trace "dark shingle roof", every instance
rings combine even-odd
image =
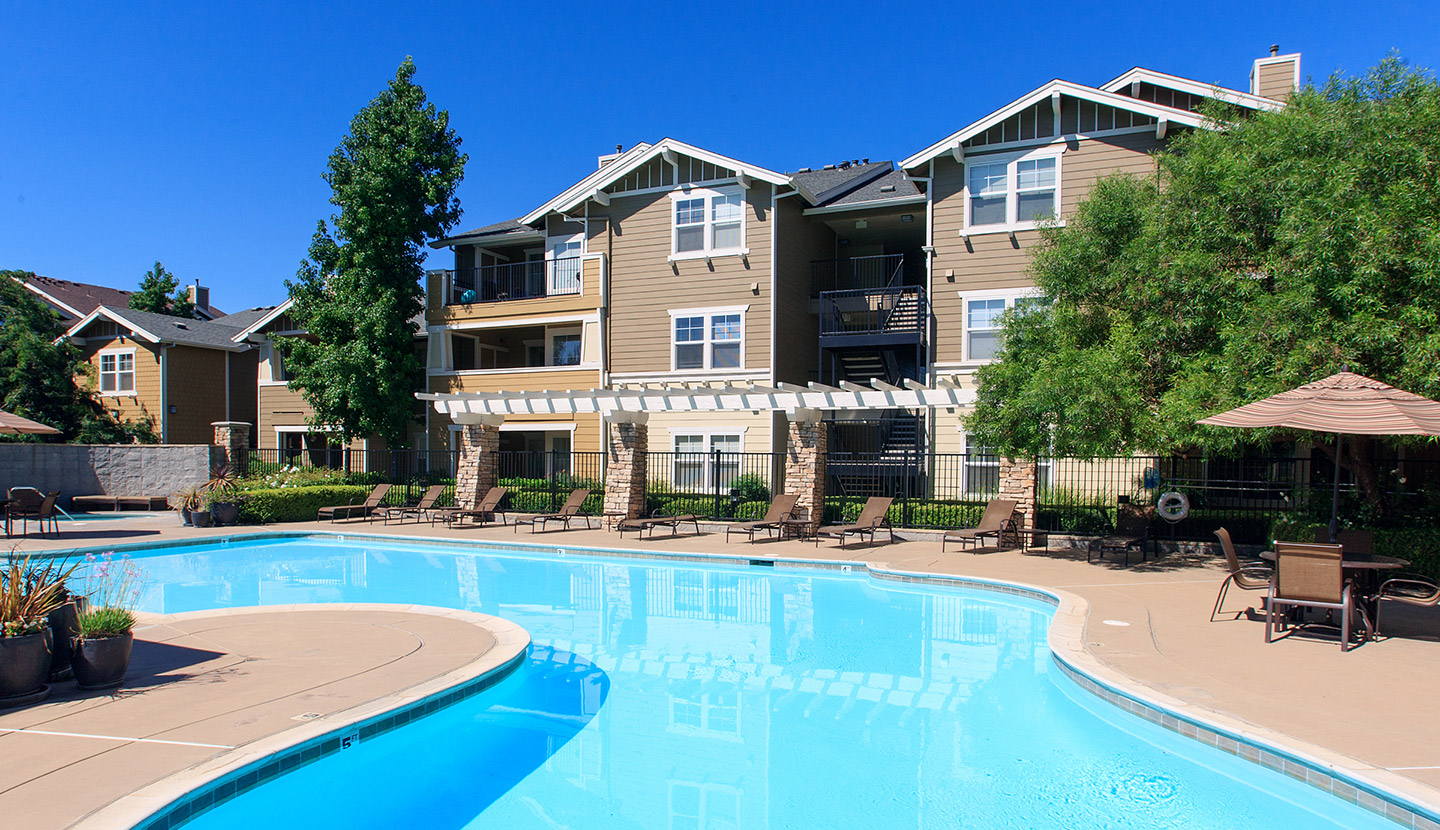
[[[218,322],[176,317],[131,309],[127,307],[105,305],[103,309],[118,318],[159,338],[164,342],[208,348],[218,348],[232,350],[239,348],[231,339],[241,331],[241,327]]]
[[[869,181],[846,193],[825,203],[826,206],[843,205],[852,205],[861,206],[867,202],[922,195],[913,181],[907,178],[901,170],[891,170],[885,174]]]
[[[791,174],[792,180],[816,194],[823,194],[829,191],[849,185],[856,185],[885,170],[889,170],[893,167],[889,161],[872,163],[854,164],[844,167],[836,166]]]
[[[272,311],[275,306],[253,308],[216,318],[213,323],[232,327],[238,329],[245,329]]]
[[[507,236],[517,236],[535,234],[544,234],[542,230],[520,223],[517,219],[513,219],[454,234],[448,237],[430,243],[432,247],[439,248],[448,245],[453,241],[463,239],[473,241],[502,239]]]
[[[128,307],[131,291],[35,275],[26,281],[31,286],[78,312],[78,317],[46,300],[65,320],[74,321],[88,314],[99,306]],[[210,305],[206,310],[212,318],[221,316],[225,313]]]

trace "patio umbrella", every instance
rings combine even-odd
[[[0,434],[59,434],[60,430],[29,419],[0,410]]]
[[[1337,538],[1340,455],[1344,435],[1440,435],[1440,403],[1345,370],[1328,377],[1198,421],[1200,424],[1246,428],[1277,427],[1336,433],[1335,475],[1330,526],[1331,542]]]

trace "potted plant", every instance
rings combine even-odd
[[[30,556],[17,560],[12,554],[0,576],[0,708],[42,700],[50,690],[46,683],[50,669],[52,639],[49,615],[66,600],[65,581],[74,568],[59,560],[52,559],[41,562]]]
[[[192,526],[199,528],[206,528],[212,525],[212,516],[210,511],[212,494],[208,490],[200,489],[196,493],[195,505],[190,514],[190,522]]]
[[[142,592],[144,581],[143,571],[126,555],[117,559],[111,551],[97,557],[92,554],[86,556],[91,589],[88,595],[88,607],[79,617],[79,635],[75,643],[72,666],[78,689],[101,689],[119,686],[123,681],[129,665],[133,643],[132,629],[136,621],[134,610]]]
[[[212,518],[217,525],[233,525],[238,517],[239,485],[228,464],[221,463],[212,469],[210,481],[204,486],[210,497],[210,510]]]
[[[193,513],[200,508],[200,491],[198,487],[192,487],[178,492],[172,496],[172,502],[182,518],[182,525],[191,525],[193,520]]]

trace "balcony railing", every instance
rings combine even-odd
[[[904,254],[883,255],[812,261],[812,297],[819,297],[822,293],[841,290],[877,289],[901,283],[905,262]]]
[[[461,269],[448,272],[446,305],[464,305],[580,294],[583,276],[583,260],[580,256]]]
[[[925,290],[918,286],[894,286],[886,288],[827,291],[820,294],[820,333],[822,337],[852,335],[923,335],[928,317]]]

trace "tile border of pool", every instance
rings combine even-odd
[[[1047,637],[1053,662],[1081,688],[1107,702],[1166,729],[1246,761],[1274,770],[1413,830],[1440,830],[1440,805],[1432,788],[1325,748],[1162,694],[1109,667],[1083,647],[1088,604],[1081,596],[1066,591],[1001,580],[901,570],[878,563],[715,553],[671,552],[602,547],[575,547],[526,541],[501,542],[340,531],[277,531],[252,531],[225,537],[210,537],[46,551],[43,556],[67,556],[102,550],[126,551],[293,539],[356,540],[487,551],[523,551],[563,556],[616,558],[771,567],[788,570],[821,570],[864,574],[877,580],[988,591],[1039,601],[1055,607]],[[174,825],[146,823],[143,817],[133,830],[165,830]],[[91,830],[84,821],[76,827]]]
[[[171,830],[277,777],[385,733],[486,690],[510,675],[523,661],[531,641],[528,631],[509,620],[475,612],[418,605],[374,603],[336,603],[245,607],[161,615],[167,621],[249,614],[294,612],[377,611],[431,615],[466,621],[491,633],[495,644],[467,665],[398,692],[305,723],[216,756],[189,769],[165,777],[120,798],[82,818],[72,826],[78,830]]]

